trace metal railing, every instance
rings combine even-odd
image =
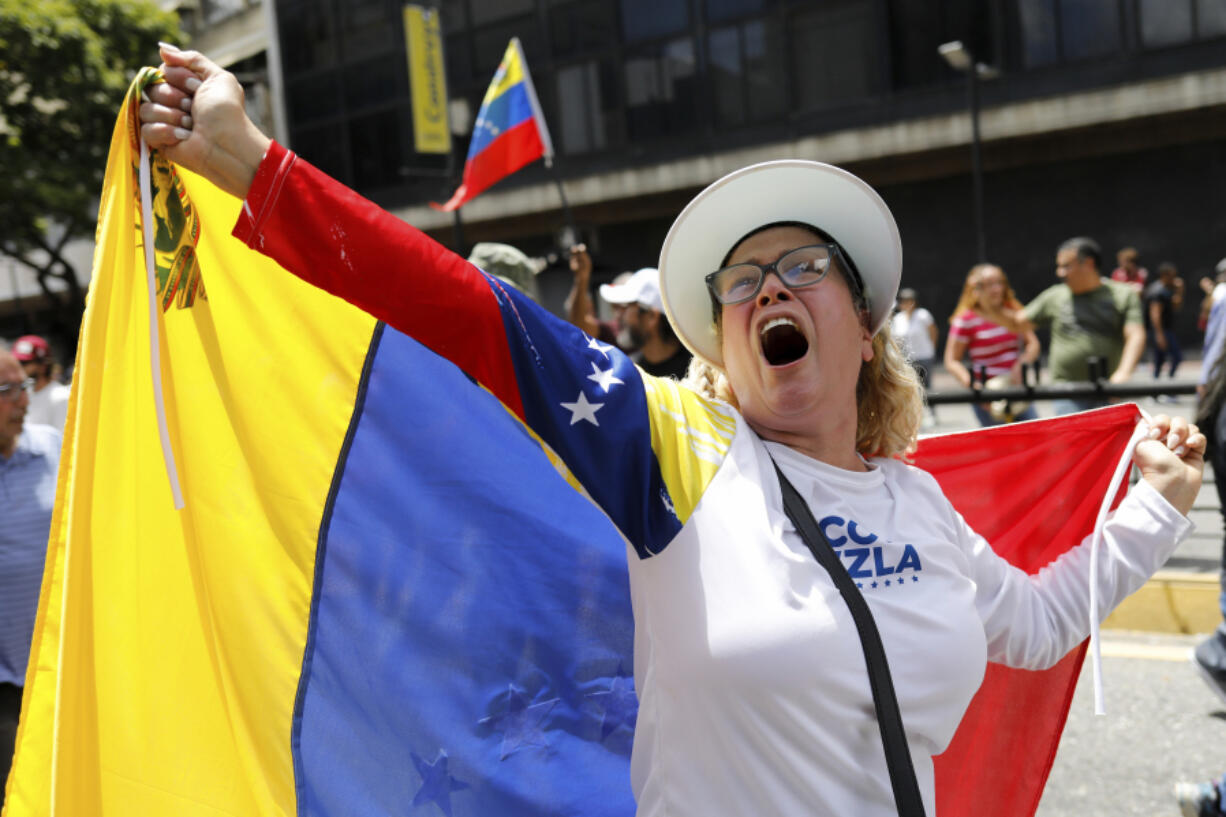
[[[926,399],[929,405],[994,402],[999,400],[1022,401],[1098,398],[1102,399],[1196,394],[1197,383],[1189,381],[1155,380],[1149,383],[1109,383],[1106,362],[1103,358],[1089,358],[1090,380],[1081,382],[1039,383],[1039,369],[1037,363],[1025,365],[1021,369],[1022,381],[1020,385],[989,389],[985,388],[987,377],[982,367],[972,371],[972,386],[967,388],[927,392]]]

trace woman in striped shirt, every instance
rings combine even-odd
[[[1032,330],[1018,335],[984,317],[983,308],[998,310],[1003,306],[1012,309],[1022,309],[1001,267],[989,264],[978,264],[969,271],[961,296],[950,322],[950,329],[944,356],[944,365],[964,386],[969,387],[972,381],[971,370],[982,370],[987,380],[1002,376],[1002,382],[1021,384],[1021,365],[1037,360],[1040,350],[1039,341]],[[1010,421],[1035,419],[1037,415],[1031,405],[1005,418],[992,412],[990,404],[971,404],[982,426],[988,426]],[[962,363],[964,355],[969,355],[971,369]]]

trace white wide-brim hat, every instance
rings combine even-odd
[[[840,245],[860,273],[870,311],[870,324],[874,335],[890,317],[900,281],[902,256],[900,235],[893,216],[880,196],[861,179],[833,165],[804,160],[778,160],[745,167],[721,178],[699,193],[677,217],[663,244],[659,267],[664,310],[679,338],[692,353],[719,367],[723,366],[721,345],[716,331],[705,276],[716,270],[736,242],[757,228],[777,222],[800,222],[820,229]]]

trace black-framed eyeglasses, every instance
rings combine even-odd
[[[787,288],[794,289],[815,285],[824,279],[832,266],[832,261],[837,258],[844,268],[849,268],[841,249],[837,243],[824,243],[799,247],[787,252],[771,264],[761,265],[748,262],[725,267],[707,275],[704,280],[713,297],[720,303],[727,305],[742,303],[755,297],[761,289],[768,273],[775,272]]]
[[[0,401],[11,402],[17,401],[23,392],[27,394],[32,393],[35,383],[34,378],[27,378],[19,382],[11,382],[0,384]]]

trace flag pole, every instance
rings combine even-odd
[[[453,212],[452,239],[454,246],[454,251],[460,255],[468,255],[465,251],[465,240],[461,215],[461,208],[457,207]]]
[[[572,237],[572,241],[576,242],[580,240],[578,229],[565,192],[563,182],[555,167],[550,163],[551,174],[559,194],[566,225],[570,230]],[[565,250],[570,248],[564,247],[559,249]]]

